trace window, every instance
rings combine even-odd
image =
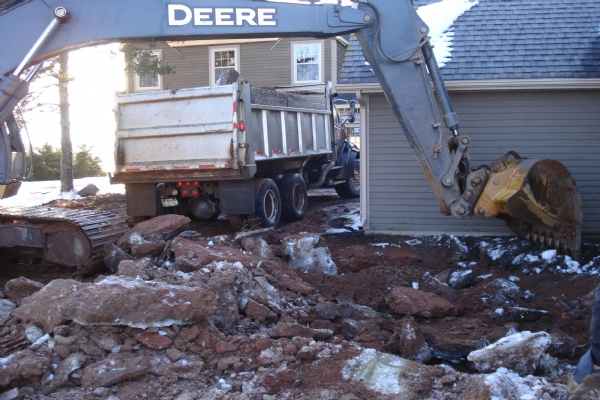
[[[162,90],[162,76],[157,73],[150,73],[140,74],[134,73],[134,79],[135,91],[156,90]],[[162,50],[151,50],[152,56],[158,59],[162,58]]]
[[[323,82],[322,73],[323,68],[322,61],[322,42],[312,42],[308,43],[297,43],[293,44],[293,70],[294,84],[313,83],[319,83]]]
[[[223,72],[234,69],[239,73],[240,72],[238,55],[239,53],[239,47],[236,46],[232,47],[210,48],[210,61],[211,69],[210,73],[211,85],[215,85],[217,81]]]

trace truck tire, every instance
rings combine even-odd
[[[274,227],[278,225],[280,221],[282,209],[281,208],[281,198],[279,190],[275,182],[269,178],[256,180],[255,185],[256,200],[255,205],[256,216],[260,219],[263,227]]]
[[[302,176],[297,173],[288,173],[277,183],[280,191],[282,203],[282,214],[281,218],[285,221],[291,222],[300,220],[304,218],[307,209],[308,201],[307,185]]]
[[[350,171],[348,179],[341,183],[334,186],[335,190],[337,194],[341,197],[345,199],[349,199],[356,198],[360,197],[360,161],[356,159],[356,152],[351,152],[348,157],[348,165],[352,165],[355,167]]]

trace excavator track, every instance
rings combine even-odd
[[[87,210],[40,207],[12,207],[1,210],[0,219],[0,253],[6,258],[25,260],[42,260],[43,262],[70,267],[75,267],[77,275],[84,275],[99,270],[103,264],[103,248],[105,244],[113,243],[129,229],[123,217],[107,212],[100,212]]]

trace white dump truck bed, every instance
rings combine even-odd
[[[184,175],[206,180],[214,177],[232,179],[246,177],[240,170],[251,167],[255,164],[283,157],[303,157],[331,152],[330,106],[326,95],[305,95],[255,88],[244,82],[238,82],[231,85],[216,86],[127,94],[118,94],[117,99],[116,167],[112,182],[128,182],[147,181],[160,176],[178,179]]]

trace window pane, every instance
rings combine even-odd
[[[315,81],[319,80],[319,65],[297,65],[297,81]]]
[[[306,45],[294,45],[294,51],[296,74],[296,82],[315,81],[320,81],[321,79],[320,75],[321,65],[321,44],[308,44]]]
[[[236,64],[236,51],[232,49],[226,50],[214,50],[212,54],[213,54],[213,74],[214,80],[213,84],[216,83],[223,72],[233,69],[238,69],[238,66]]]
[[[143,88],[154,87],[158,87],[158,75],[156,74],[144,74],[139,76],[139,87]]]

